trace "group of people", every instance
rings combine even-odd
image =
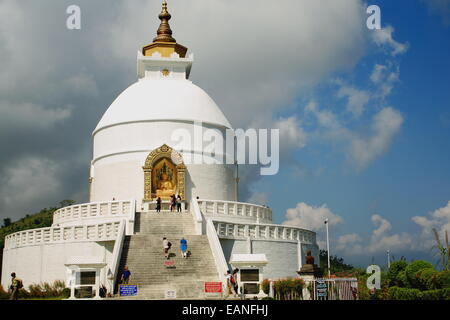
[[[239,288],[237,277],[237,275],[239,271],[237,268],[232,271],[234,272],[227,271],[226,276],[227,283],[228,295],[229,295],[233,294],[235,298],[236,297],[238,296]]]
[[[172,195],[170,201],[170,210],[172,213],[175,209],[178,212],[182,212],[182,199],[180,195],[179,194],[177,198],[175,195]],[[161,212],[162,205],[162,201],[161,197],[158,197],[156,201],[156,210],[158,213]]]
[[[169,250],[171,249],[172,245],[170,241],[165,237],[163,239],[163,245],[164,255],[167,260],[171,257],[170,256]],[[188,258],[187,241],[184,237],[180,241],[180,247],[181,253],[183,258]]]

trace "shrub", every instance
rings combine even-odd
[[[297,300],[302,298],[302,292],[304,285],[304,281],[301,279],[282,279],[277,281],[274,281],[273,285],[275,297],[279,300]]]
[[[61,296],[63,299],[67,299],[70,298],[71,292],[72,291],[68,288],[64,288],[62,292]]]
[[[438,282],[438,278],[439,272],[437,271],[433,268],[429,268],[419,271],[416,275],[417,282],[420,290],[432,290],[441,288],[441,287]]]
[[[402,288],[394,286],[394,287],[389,288],[388,293],[388,295],[389,299],[394,300],[420,300],[421,296],[421,294],[420,290],[416,289],[406,288]]]
[[[0,287],[0,300],[4,300],[9,299],[9,295],[8,292],[5,291],[1,285]]]
[[[29,294],[28,292],[28,297],[41,299],[46,298],[51,298],[70,297],[70,289],[65,288],[65,283],[62,281],[56,281],[52,284],[46,283],[31,285],[28,288]],[[67,294],[67,289],[68,291],[68,297]],[[25,291],[26,290],[20,290]]]
[[[401,287],[410,287],[410,285],[406,275],[406,271],[404,270],[400,272],[399,273],[397,278],[398,280],[398,286]]]
[[[437,290],[428,290],[421,292],[421,300],[449,300],[450,298],[450,289],[439,289]]]
[[[265,294],[269,294],[270,290],[270,281],[268,279],[264,279],[266,280],[263,280],[262,285],[262,289]]]
[[[405,272],[407,280],[413,289],[414,288],[418,288],[420,287],[419,274],[418,276],[419,271],[426,269],[433,268],[432,264],[426,261],[420,260],[418,260],[411,263],[405,268]]]
[[[449,288],[450,290],[450,271],[442,271],[437,274],[437,281],[439,288],[445,289]]]
[[[407,262],[403,260],[399,260],[399,261],[392,262],[386,276],[391,286],[404,286],[403,280],[399,278],[400,273],[404,271],[408,265],[408,263]]]

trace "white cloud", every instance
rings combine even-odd
[[[354,234],[348,234],[340,236],[337,240],[337,248],[340,249],[344,249],[348,247],[349,246],[354,245],[362,241],[361,237],[357,234],[353,233]]]
[[[316,231],[324,228],[324,220],[328,218],[330,226],[338,224],[344,220],[340,216],[334,213],[328,208],[326,204],[319,207],[311,206],[303,202],[297,204],[296,208],[288,209],[286,213],[286,220],[282,223],[285,225],[299,226],[299,227],[307,229]]]
[[[349,255],[357,256],[371,254],[378,254],[383,253],[389,250],[392,252],[402,252],[412,250],[414,246],[413,238],[409,233],[393,234],[388,233],[392,228],[391,223],[387,220],[379,215],[372,215],[371,220],[375,226],[369,241],[364,241],[361,236],[355,233],[343,235],[338,238],[336,248],[340,252]]]
[[[392,226],[390,222],[388,220],[384,219],[379,215],[373,215],[371,218],[372,222],[379,225],[378,228],[373,231],[373,236],[377,238],[378,238],[384,235],[387,231],[391,230]]]
[[[319,108],[316,103],[310,102],[306,108],[304,113],[314,116],[324,131],[324,137],[332,142],[343,143],[348,156],[351,162],[356,165],[356,169],[360,170],[364,169],[377,158],[385,153],[400,130],[404,120],[400,112],[390,107],[384,108],[373,117],[369,132],[363,132],[353,131],[345,127],[333,111]]]
[[[374,95],[375,98],[385,99],[392,91],[396,83],[400,81],[400,72],[399,67],[390,62],[386,65],[375,64],[374,68],[370,77],[371,81],[377,86],[377,91]]]
[[[391,51],[391,56],[396,56],[404,53],[409,49],[409,44],[403,44],[397,41],[393,37],[394,29],[391,25],[379,30],[374,30],[372,34],[373,34],[373,39],[376,44],[381,47],[388,47]]]
[[[250,203],[252,203],[260,205],[266,205],[269,203],[268,196],[266,193],[262,192],[254,192],[247,201]]]
[[[432,229],[435,228],[438,232],[441,238],[445,232],[445,231],[450,232],[450,200],[446,206],[440,208],[434,211],[429,213],[428,216],[416,216],[411,219],[422,228],[420,243],[420,248],[424,250],[429,250],[436,244],[435,242],[434,235]]]
[[[367,136],[357,135],[353,135],[351,144],[350,155],[352,159],[356,164],[358,169],[364,169],[376,158],[385,153],[400,130],[404,120],[400,112],[392,108],[388,107],[382,109],[373,119],[371,127],[371,134]]]
[[[346,108],[348,112],[352,113],[355,118],[359,118],[363,114],[365,107],[370,100],[370,94],[366,91],[357,89],[353,87],[344,85],[339,88],[337,95],[340,98],[347,98],[348,100]]]
[[[297,117],[293,116],[288,118],[281,118],[277,120],[274,124],[273,128],[280,130],[280,139],[282,143],[284,148],[290,149],[294,148],[296,149],[305,147],[307,142],[307,134],[303,129]]]

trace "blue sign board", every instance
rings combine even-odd
[[[119,288],[119,292],[120,296],[137,296],[138,290],[138,286],[136,285],[120,285]]]
[[[316,291],[317,297],[327,297],[327,284],[323,281],[318,280],[316,284]]]

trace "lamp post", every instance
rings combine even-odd
[[[390,250],[387,250],[387,264],[389,270],[390,267]]]
[[[326,226],[326,230],[327,246],[327,250],[328,268],[328,275],[329,279],[331,276],[330,261],[330,257],[329,240],[329,232],[328,221],[329,223],[328,217],[324,222]]]

